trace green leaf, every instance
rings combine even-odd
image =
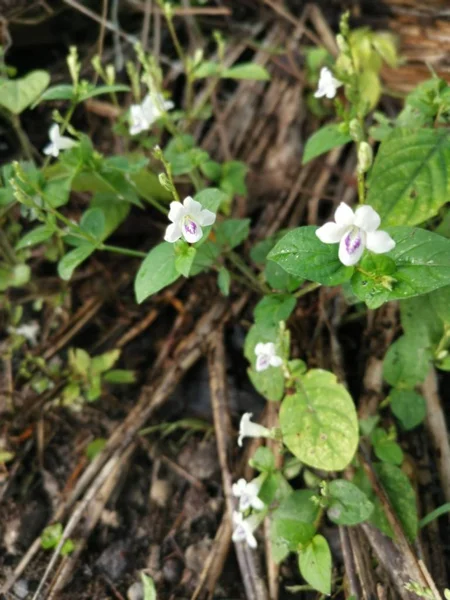
[[[20,241],[16,244],[15,249],[18,250],[29,247],[34,245],[39,244],[49,239],[55,232],[55,228],[50,225],[42,225],[37,227],[23,236]]]
[[[68,202],[74,176],[72,172],[68,174],[64,172],[47,181],[43,190],[45,199],[54,209],[64,205]]]
[[[42,548],[46,549],[50,549],[56,547],[60,540],[63,533],[63,527],[61,523],[54,523],[54,524],[47,526],[43,531],[41,535],[41,544]]]
[[[74,543],[71,539],[67,539],[64,543],[62,547],[60,552],[62,556],[66,556],[72,553],[75,548],[75,544]]]
[[[273,294],[262,298],[255,307],[254,312],[255,322],[263,322],[269,324],[278,325],[280,321],[284,321],[288,319],[296,305],[296,299],[293,295]]]
[[[425,380],[428,371],[431,358],[431,353],[429,349],[425,348],[418,344],[406,334],[398,339],[391,345],[386,354],[383,363],[383,377],[391,386],[411,388]]]
[[[222,168],[221,164],[215,161],[210,160],[205,162],[200,165],[200,169],[204,176],[211,181],[217,182],[221,178]]]
[[[369,308],[373,309],[377,308],[387,301],[392,290],[393,283],[395,279],[396,266],[394,261],[386,255],[378,255],[369,253],[365,253],[360,263],[356,268],[351,280],[352,289],[357,298],[365,302]]]
[[[399,519],[408,538],[412,541],[416,538],[418,529],[418,521],[416,500],[415,493],[407,476],[403,471],[396,466],[386,463],[374,464],[374,469],[382,484]]]
[[[157,600],[156,590],[155,585],[152,578],[141,572],[141,580],[142,580],[144,596],[143,600]]]
[[[413,225],[421,223],[437,214],[438,210],[449,200],[450,182],[450,137],[447,129],[424,129],[416,130],[397,128],[380,146],[370,177],[367,201],[380,215],[384,225]]]
[[[315,589],[326,595],[331,594],[331,582],[332,568],[331,553],[326,539],[321,535],[316,535],[306,547],[302,549],[299,555],[299,566],[302,577]]]
[[[266,264],[264,271],[264,275],[268,284],[274,289],[291,292],[297,289],[303,283],[304,279],[296,277],[288,273],[278,264],[269,260]]]
[[[221,72],[221,78],[241,79],[245,79],[265,81],[270,79],[270,75],[266,69],[262,66],[257,64],[251,63],[242,63],[226,69]]]
[[[327,511],[328,517],[334,522],[340,525],[352,526],[363,522],[367,520],[373,512],[374,506],[367,497],[365,493],[352,483],[342,479],[330,481],[327,488],[328,493],[332,500]]]
[[[227,196],[219,188],[206,188],[194,196],[194,199],[200,203],[202,207],[216,213],[218,212],[220,206],[227,200]],[[202,228],[203,232],[203,236],[195,245],[196,248],[201,247],[207,240],[213,225]]]
[[[4,80],[0,85],[0,105],[7,109],[13,114],[18,115],[31,105],[35,99],[39,96],[48,85],[50,80],[50,76],[46,71],[36,70],[21,78],[13,80]]]
[[[250,229],[250,219],[227,219],[218,224],[216,231],[216,238],[218,243],[231,249],[232,249],[238,246],[247,239]]]
[[[179,252],[180,246],[176,249],[175,268],[177,272],[185,277],[189,277],[190,271],[197,252],[196,248],[187,244],[188,243],[183,243],[181,247],[181,251]]]
[[[391,410],[400,422],[404,429],[409,430],[413,429],[423,422],[426,416],[426,401],[422,396],[413,390],[409,389],[393,389],[389,395]]]
[[[246,176],[248,172],[248,168],[246,164],[240,161],[228,161],[223,164],[222,169],[222,174],[220,186],[224,191],[228,191],[231,196],[238,195],[247,196]]]
[[[135,278],[135,291],[137,302],[141,303],[148,297],[166,287],[178,279],[179,275],[175,267],[175,252],[173,244],[163,242],[152,249],[142,263]]]
[[[253,468],[261,472],[272,472],[275,468],[275,458],[272,451],[268,447],[264,446],[259,446],[255,452],[253,456],[249,461],[249,465]]]
[[[103,85],[89,89],[79,98],[79,102],[82,102],[88,99],[96,96],[101,95],[119,92],[127,92],[131,89],[128,85],[120,84],[115,84],[111,85]]]
[[[396,271],[382,279],[376,271],[372,272],[368,271],[361,277],[356,275],[354,289],[360,293],[361,286],[367,281],[365,285],[369,287],[371,294],[383,293],[386,300],[404,299],[427,293],[439,288],[450,284],[450,240],[424,229],[405,227],[390,227],[386,229],[396,243],[395,248],[389,252],[387,257],[395,262]],[[367,270],[371,268],[370,263],[365,263]],[[377,260],[372,263],[377,266],[381,263]],[[388,293],[386,298],[386,289]]]
[[[80,221],[80,225],[81,229],[97,240],[102,241],[106,226],[106,222],[104,212],[99,208],[90,208],[83,214]]]
[[[332,149],[352,141],[351,135],[342,132],[339,124],[330,124],[321,128],[308,138],[304,150],[302,164],[304,165],[316,157],[325,153]]]
[[[104,438],[97,438],[89,443],[85,450],[86,457],[91,461],[102,451],[108,441]]]
[[[218,245],[210,240],[207,240],[197,248],[197,252],[190,272],[191,277],[208,270],[216,261],[220,254],[220,249]]]
[[[277,263],[287,272],[297,277],[331,286],[340,284],[350,279],[354,271],[354,267],[345,267],[338,258],[338,244],[323,244],[316,235],[317,226],[307,226],[294,229],[285,235],[270,252],[267,258]]]
[[[45,91],[33,104],[33,108],[43,101],[60,100],[72,100],[75,96],[73,86],[69,84],[61,84],[59,85],[52,86]]]
[[[373,444],[375,454],[381,461],[401,466],[403,460],[403,452],[400,446],[393,440],[392,440],[387,432],[381,428],[376,428],[371,435],[371,440]]]
[[[192,74],[195,79],[199,79],[219,75],[221,70],[221,66],[219,63],[211,61],[203,61],[196,67]]]
[[[100,374],[105,372],[112,368],[119,358],[121,353],[120,349],[115,349],[106,352],[100,355],[95,356],[91,361],[91,372],[95,374]]]
[[[319,507],[312,499],[315,495],[314,491],[306,490],[299,490],[291,493],[281,502],[278,508],[273,511],[271,517],[270,538],[275,561],[280,562],[286,557],[289,552],[298,550],[299,545],[303,545],[309,543],[312,539],[316,531],[314,523],[318,517],[319,511]]]
[[[115,369],[107,372],[103,377],[104,381],[109,383],[116,384],[131,384],[136,382],[136,376],[134,371],[123,369]]]
[[[91,255],[97,247],[89,243],[85,243],[70,251],[59,261],[57,269],[59,277],[66,281],[70,279],[75,269]]]
[[[229,271],[223,266],[219,271],[217,281],[218,286],[220,290],[224,296],[228,296],[230,290],[231,276]]]
[[[332,373],[318,369],[312,369],[304,376],[296,393],[285,397],[281,407],[279,418],[284,443],[295,456],[304,463],[312,467],[329,471],[342,470],[349,464],[355,453],[358,442],[358,422],[353,400],[343,385],[338,383],[336,378]]]

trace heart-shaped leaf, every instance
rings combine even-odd
[[[48,85],[50,81],[50,76],[46,71],[36,70],[19,79],[4,81],[0,86],[0,105],[4,107],[12,113],[17,115],[21,113],[33,103],[42,93]]]

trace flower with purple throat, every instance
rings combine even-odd
[[[173,243],[183,237],[188,243],[194,243],[200,240],[203,236],[203,232],[202,228],[213,224],[216,219],[216,215],[211,211],[202,207],[202,205],[191,197],[187,197],[183,203],[179,202],[171,202],[168,217],[172,223],[167,227],[164,239],[168,242]]]
[[[395,242],[387,232],[378,230],[381,220],[379,215],[372,207],[365,205],[358,207],[355,212],[342,201],[334,214],[335,222],[327,223],[315,231],[317,236],[322,242],[329,244],[339,243],[339,259],[345,266],[353,266],[359,261],[365,248],[377,254],[387,253],[395,247]]]

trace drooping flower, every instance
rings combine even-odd
[[[11,327],[7,330],[11,333],[22,336],[33,346],[37,344],[37,336],[40,330],[40,327],[37,321],[32,321],[29,323],[23,324],[15,328]]]
[[[254,413],[244,413],[241,418],[239,429],[238,444],[240,446],[242,446],[242,442],[245,437],[250,437],[254,438],[263,437],[269,438],[273,437],[272,431],[265,427],[257,423],[252,422],[251,419]]]
[[[255,549],[257,546],[257,542],[254,533],[262,520],[256,515],[251,515],[245,519],[241,512],[235,511],[233,513],[233,522],[235,526],[232,536],[233,542],[240,542],[245,541],[251,549]]]
[[[339,258],[342,263],[347,266],[355,265],[361,257],[365,248],[377,254],[387,253],[395,247],[395,242],[386,231],[378,231],[381,220],[379,215],[372,207],[365,205],[358,207],[355,212],[347,205],[341,202],[334,215],[335,221],[326,224],[316,230],[317,237],[323,242],[329,244],[339,243]]]
[[[337,88],[341,86],[342,82],[335,78],[332,73],[327,67],[323,67],[320,72],[320,76],[317,90],[314,95],[317,98],[325,97],[330,99],[334,98],[336,94]]]
[[[135,135],[140,133],[143,131],[150,129],[154,122],[160,118],[164,112],[171,110],[174,106],[173,102],[169,100],[165,100],[161,94],[148,94],[144,99],[141,104],[135,104],[130,106],[130,135]]]
[[[172,223],[167,227],[164,239],[168,242],[174,243],[182,237],[189,243],[194,243],[198,241],[202,238],[203,232],[202,227],[212,225],[216,219],[216,214],[207,209],[204,209],[200,203],[191,197],[186,197],[183,203],[179,202],[171,202],[168,217]]]
[[[258,497],[262,485],[266,477],[265,474],[256,478],[248,483],[244,478],[239,479],[232,487],[232,492],[234,497],[239,498],[239,511],[244,512],[251,508],[258,511],[262,510],[265,506],[264,502]]]
[[[72,148],[74,146],[78,143],[73,139],[66,136],[62,136],[60,133],[60,128],[58,124],[54,123],[49,130],[49,134],[50,142],[43,150],[44,154],[49,155],[54,157],[58,157],[60,151]]]
[[[256,359],[256,363],[255,367],[257,372],[263,371],[269,368],[270,366],[277,367],[281,366],[283,362],[281,357],[277,356],[275,349],[275,344],[271,342],[266,343],[260,343],[256,344],[255,349]]]

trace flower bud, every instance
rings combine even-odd
[[[358,172],[363,173],[367,171],[371,167],[373,160],[373,152],[371,146],[366,142],[360,142],[358,150]]]
[[[350,135],[355,142],[362,142],[364,135],[364,133],[361,125],[358,119],[352,119],[349,124],[349,131]]]

